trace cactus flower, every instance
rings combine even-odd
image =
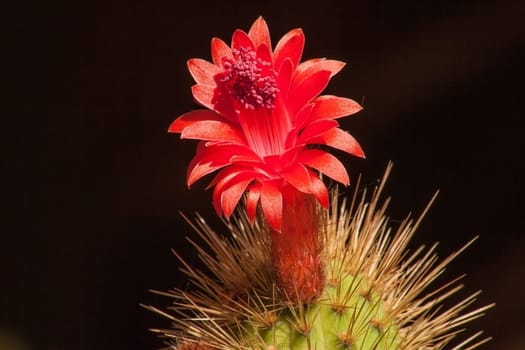
[[[197,58],[188,60],[188,68],[196,83],[191,89],[195,100],[208,109],[201,109],[182,114],[169,127],[169,132],[180,133],[182,138],[201,140],[187,173],[188,186],[208,174],[219,171],[209,186],[214,186],[213,201],[217,213],[229,218],[243,195],[247,191],[246,208],[249,216],[253,222],[259,201],[268,224],[275,230],[281,231],[284,207],[290,199],[282,195],[290,187],[302,193],[313,195],[322,206],[327,208],[329,204],[327,188],[319,177],[319,172],[344,185],[350,184],[348,174],[339,160],[325,150],[309,147],[313,145],[323,145],[342,150],[359,157],[365,156],[362,149],[351,135],[339,129],[338,118],[356,113],[361,109],[360,105],[351,99],[329,95],[320,95],[332,77],[340,71],[345,64],[339,61],[326,59],[312,59],[300,63],[305,39],[301,29],[295,29],[285,34],[273,50],[267,25],[263,18],[258,18],[247,33],[241,30],[234,31],[230,47],[222,39],[214,38],[211,43],[212,62]]]

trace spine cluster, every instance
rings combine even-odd
[[[283,292],[283,277],[275,266],[276,253],[272,251],[271,231],[262,219],[252,224],[244,211],[239,211],[238,216],[228,224],[231,233],[226,237],[215,233],[201,217],[191,224],[207,245],[195,244],[211,275],[199,271],[183,261],[183,270],[194,284],[193,291],[176,290],[163,294],[174,298],[174,315],[153,307],[149,308],[171,319],[172,329],[157,331],[170,340],[170,349],[186,350],[231,349],[343,350],[440,350],[448,346],[452,349],[473,349],[488,341],[479,332],[459,342],[455,340],[464,324],[483,315],[492,305],[471,309],[478,293],[474,293],[449,308],[443,308],[443,301],[462,290],[457,278],[433,290],[428,288],[439,279],[447,265],[472,242],[439,262],[434,246],[429,249],[422,247],[409,254],[406,248],[421,220],[408,218],[393,228],[386,215],[388,200],[381,204],[381,192],[390,168],[384,179],[369,197],[364,190],[359,198],[357,192],[349,206],[344,200],[339,204],[337,192],[332,193],[332,205],[329,211],[317,213],[319,242],[317,250],[320,263],[322,278],[314,293],[298,298],[298,286],[293,291]],[[300,279],[308,285],[308,276],[315,277],[315,272],[305,272]],[[307,218],[298,216],[293,220],[307,222]],[[301,263],[292,268],[300,269]]]

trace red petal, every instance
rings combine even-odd
[[[283,207],[282,198],[282,194],[277,186],[270,182],[263,182],[261,189],[261,196],[260,200],[262,209],[267,222],[271,228],[280,232],[282,224],[282,213]]]
[[[298,190],[305,193],[310,193],[311,189],[310,188],[310,179],[309,172],[301,163],[297,163],[282,171],[280,174],[286,181]]]
[[[203,177],[229,164],[229,161],[219,162],[216,161],[215,163],[209,162],[201,163],[197,163],[194,165],[190,164],[189,170],[191,170],[187,176],[187,186],[189,187],[198,180]]]
[[[278,88],[283,99],[286,101],[290,87],[292,77],[294,68],[291,59],[285,58],[280,67],[278,72],[277,81]]]
[[[188,167],[187,180],[187,186],[189,187],[198,180],[203,177],[229,164],[229,155],[228,155],[222,159],[218,159],[217,155],[211,154],[204,154],[202,153],[193,158]]]
[[[236,183],[226,189],[223,190],[221,194],[221,207],[224,215],[227,219],[230,217],[238,203],[242,195],[245,191],[249,184],[253,181],[253,177],[252,177],[245,180],[235,179]]]
[[[311,105],[304,108],[296,115],[295,120],[291,122],[293,126],[288,133],[285,143],[285,146],[287,149],[295,147],[298,143],[299,132],[303,131],[304,123],[305,125],[305,120],[309,118],[311,109]]]
[[[262,60],[263,61],[270,62],[272,61],[271,52],[269,48],[269,47],[264,44],[263,44],[259,46],[258,46],[257,50],[256,55],[257,58]]]
[[[242,146],[247,152],[243,154],[235,154],[231,159],[231,163],[234,164],[241,163],[239,164],[246,163],[262,163],[262,159],[250,150],[248,151],[248,149],[243,146]]]
[[[321,59],[313,59],[303,62],[298,66],[296,71],[296,75],[311,74],[315,72],[322,71],[330,71],[330,77],[332,77],[340,71],[345,65],[345,63],[341,61],[333,60]]]
[[[323,91],[328,84],[330,77],[330,71],[309,71],[304,74],[296,75],[292,81],[288,97],[288,107],[292,114],[292,115],[301,109],[309,102]]]
[[[219,74],[222,71],[219,67],[205,60],[197,58],[193,58],[188,61],[187,65],[191,75],[198,84],[201,84],[215,86],[216,84],[214,80],[215,75]]]
[[[329,95],[323,95],[325,96],[320,96],[313,101],[314,106],[312,111],[311,120],[312,121],[323,119],[334,119],[353,114],[359,112],[362,108],[358,103],[353,100],[346,98]]]
[[[259,183],[255,183],[257,184],[252,185],[248,190],[246,198],[246,203],[245,205],[247,214],[251,222],[252,221],[253,222],[255,218],[257,210],[257,205],[259,201],[261,193],[261,186]]]
[[[208,120],[212,120],[219,121],[224,119],[221,116],[214,112],[209,110],[197,110],[188,112],[180,116],[171,123],[168,129],[168,132],[173,133],[181,133],[185,128],[194,123],[199,121]]]
[[[245,161],[248,159],[258,158],[253,152],[245,147],[237,145],[223,145],[215,145],[207,147],[199,147],[195,156],[192,160],[188,168],[187,181],[188,186],[190,186],[195,182],[201,178],[227,165],[234,163],[236,158],[238,157]]]
[[[259,47],[260,45],[264,45],[271,50],[271,43],[269,30],[267,24],[263,18],[259,17],[253,24],[250,29],[248,33],[249,36],[252,40],[255,45],[255,47]]]
[[[232,48],[233,49],[248,48],[254,50],[255,52],[255,47],[250,37],[243,31],[239,29],[238,29],[233,33],[232,40],[231,46]]]
[[[304,46],[305,39],[304,34],[301,29],[294,29],[289,32],[283,36],[277,44],[274,51],[274,66],[278,71],[282,63],[288,57],[292,62],[294,68],[299,64],[302,54]]]
[[[196,101],[202,105],[212,110],[215,110],[214,104],[215,86],[196,84],[191,87],[192,93]]]
[[[334,128],[319,136],[312,140],[308,141],[313,144],[322,144],[341,150],[358,157],[365,158],[365,155],[361,147],[357,141],[353,136],[346,132],[338,128]]]
[[[222,40],[218,38],[213,38],[211,42],[211,48],[212,60],[215,65],[220,66],[222,63],[223,58],[233,58],[233,56],[230,47]]]
[[[298,145],[312,143],[312,139],[316,138],[327,132],[329,129],[335,128],[339,125],[337,121],[329,119],[325,119],[311,124],[304,128],[301,132],[298,138],[297,143]]]
[[[210,183],[207,188],[215,186],[218,191],[222,191],[222,188],[227,185],[230,186],[229,182],[234,180],[233,179],[237,180],[237,176],[244,175],[240,180],[245,180],[251,178],[263,179],[265,175],[258,169],[252,165],[247,166],[235,164],[227,167],[220,171]]]
[[[236,114],[231,104],[229,99],[222,98],[224,99],[217,100],[216,96],[216,92],[217,88],[213,86],[207,85],[197,84],[191,87],[192,93],[196,101],[200,104],[216,112],[231,121],[236,120]]]
[[[246,168],[241,166],[229,166],[218,173],[210,183],[207,188],[210,188],[216,185],[215,190],[219,192],[226,183],[235,176],[241,173],[246,171]]]
[[[218,173],[209,185],[208,188],[215,186],[212,197],[215,210],[217,211],[218,215],[222,215],[222,210],[221,199],[222,193],[224,189],[235,184],[235,178],[239,176],[247,173],[246,167],[236,166],[229,166]],[[248,180],[245,176],[242,180]]]
[[[294,127],[298,129],[300,129],[305,126],[306,122],[311,119],[311,113],[313,108],[313,104],[308,104],[297,113],[294,118],[293,123]]]
[[[221,191],[216,187],[215,186],[212,196],[212,200],[213,206],[218,216],[222,216],[222,209],[220,201],[221,193]],[[223,169],[222,171],[217,174],[210,184],[207,188],[208,188],[212,187],[212,183],[214,183],[216,178],[220,176],[227,169]]]
[[[320,180],[318,176],[311,171],[309,171],[310,173],[310,183],[311,187],[310,189],[312,194],[316,197],[319,202],[323,207],[327,208],[329,204],[329,198],[327,189],[324,183]]]
[[[240,129],[227,122],[216,120],[204,120],[200,121],[196,121],[185,127],[181,134],[181,138],[205,140],[210,141],[221,141],[239,144],[245,144],[245,139]]]
[[[344,185],[348,185],[350,180],[349,179],[348,174],[343,164],[335,157],[327,152],[315,149],[307,149],[302,152],[299,156],[298,160],[304,164],[317,170],[331,178],[343,184]]]

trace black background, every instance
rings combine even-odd
[[[307,35],[304,58],[329,57],[349,62],[346,68],[332,80],[327,92],[363,101],[364,111],[342,121],[342,127],[352,133],[361,143],[368,157],[365,161],[341,155],[353,178],[362,172],[367,185],[379,178],[390,159],[395,165],[386,193],[394,197],[390,212],[393,221],[403,218],[409,211],[420,212],[437,188],[441,193],[422,226],[413,244],[441,242],[438,250],[443,257],[477,234],[481,238],[446,271],[449,279],[466,272],[464,295],[483,288],[478,306],[495,301],[498,305],[486,317],[473,323],[470,330],[482,329],[496,338],[482,349],[525,349],[525,264],[523,159],[525,134],[522,124],[523,63],[525,7],[521,1],[266,1],[262,2],[186,1],[120,1],[20,3],[4,10],[7,37],[3,42],[5,97],[3,118],[2,205],[0,256],[0,337],[17,336],[27,343],[27,349],[63,350],[90,349],[156,349],[162,344],[147,328],[168,326],[166,320],[139,307],[140,302],[164,307],[169,301],[151,294],[147,290],[186,286],[170,247],[179,251],[193,264],[198,260],[183,238],[193,233],[177,212],[200,212],[219,230],[224,230],[212,211],[205,180],[188,190],[185,185],[185,169],[194,152],[195,143],[166,133],[169,123],[180,114],[197,107],[189,91],[192,80],[186,70],[185,60],[192,57],[210,58],[209,41],[213,35],[228,41],[235,28],[247,29],[260,14],[268,21],[274,42],[288,30],[301,26]]]

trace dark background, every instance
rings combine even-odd
[[[522,125],[524,25],[525,7],[522,1],[263,1],[259,2],[189,1],[107,1],[19,3],[4,10],[7,38],[3,40],[4,79],[8,92],[4,92],[0,266],[0,338],[16,337],[31,350],[134,349],[157,349],[162,343],[147,328],[168,326],[166,320],[139,307],[140,302],[164,307],[169,301],[150,294],[147,290],[186,286],[170,248],[174,248],[194,264],[197,258],[182,237],[193,234],[178,212],[202,212],[218,230],[224,230],[212,212],[205,180],[188,190],[184,180],[185,169],[194,152],[195,143],[166,133],[169,123],[180,114],[197,107],[190,94],[191,79],[184,64],[189,57],[210,58],[209,41],[213,35],[228,41],[235,28],[247,29],[260,14],[268,21],[274,42],[288,30],[302,26],[307,38],[304,58],[329,57],[349,62],[346,68],[332,80],[327,92],[363,101],[365,109],[356,116],[342,120],[342,127],[350,131],[361,143],[368,157],[364,161],[342,156],[354,179],[361,171],[366,185],[380,177],[389,159],[395,166],[386,192],[394,198],[390,212],[393,221],[403,218],[409,211],[420,212],[436,189],[442,190],[413,244],[440,242],[440,256],[450,253],[477,234],[481,238],[446,271],[449,279],[466,272],[464,296],[482,288],[478,306],[495,301],[499,305],[468,329],[482,329],[496,338],[482,349],[516,350],[525,348],[525,262],[523,166],[525,135]]]

